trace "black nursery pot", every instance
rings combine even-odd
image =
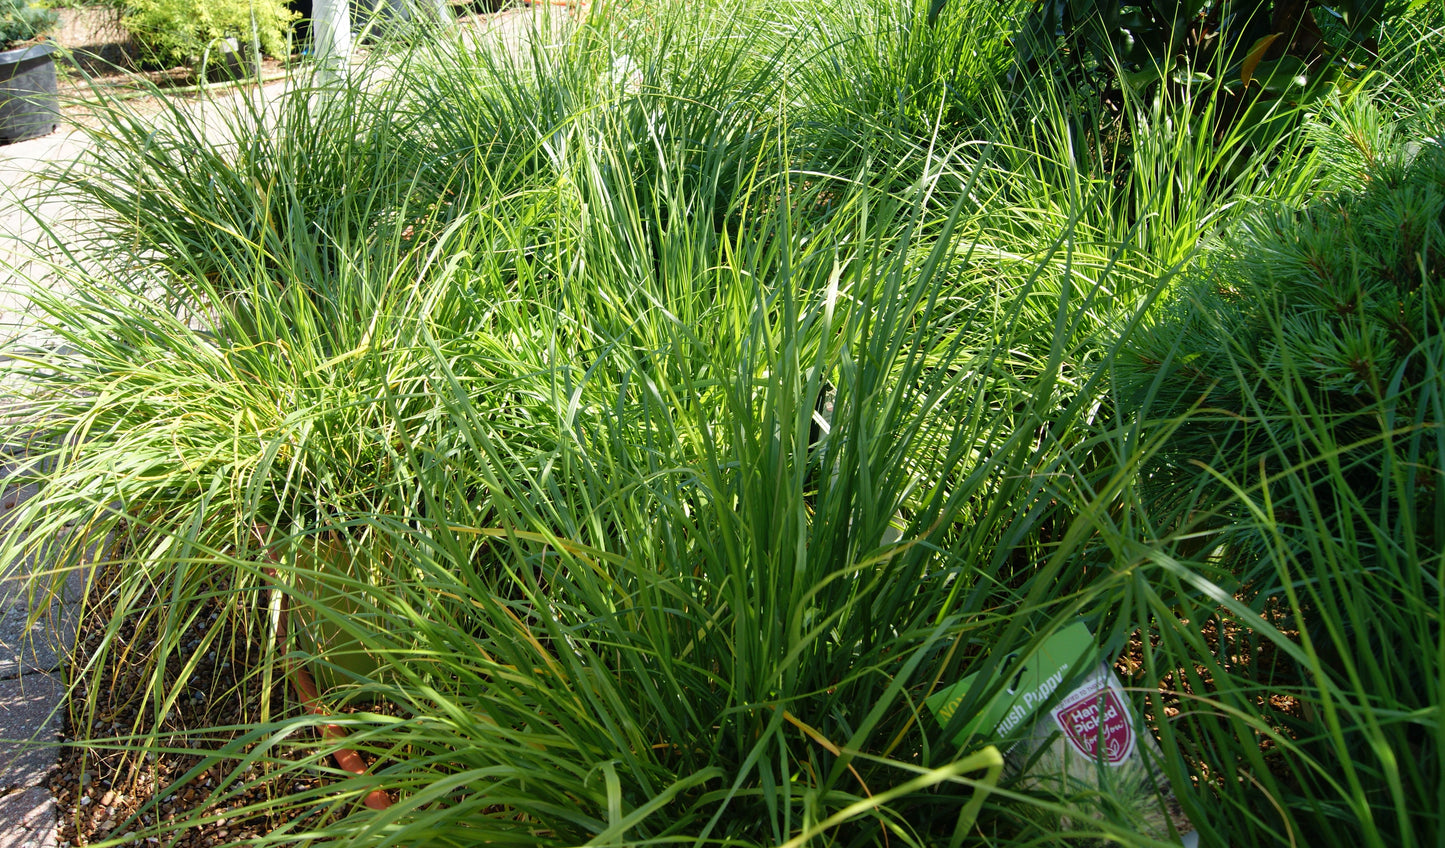
[[[43,43],[19,47],[0,52],[0,145],[42,136],[54,131],[59,121],[55,66],[52,54],[57,50],[53,44]]]

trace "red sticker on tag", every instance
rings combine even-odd
[[[1111,686],[1106,685],[1091,692],[1085,691],[1079,699],[1071,697],[1053,711],[1053,716],[1076,751],[1092,760],[1102,760],[1110,766],[1121,765],[1134,751],[1134,732],[1128,710],[1120,696]],[[1094,688],[1086,686],[1084,690]]]

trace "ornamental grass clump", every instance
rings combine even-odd
[[[1007,69],[1010,23],[1007,5],[956,4],[938,17],[931,17],[928,2],[877,3],[866,0],[808,8],[804,13],[795,86],[801,101],[799,140],[804,154],[826,169],[845,168],[864,161],[887,162],[893,167],[879,167],[871,176],[899,186],[919,177],[917,169],[927,158],[917,154],[934,146],[947,148],[978,140],[998,79]]]
[[[744,123],[723,95],[760,87],[748,63],[713,62],[726,79],[672,70],[689,97],[641,88],[630,103],[560,116],[546,152],[510,181],[456,180],[450,207],[433,222],[386,173],[443,174],[465,120],[405,123],[406,110],[277,111],[279,125],[235,148],[206,148],[205,191],[193,178],[195,123],[143,132],[138,122],[102,131],[114,150],[109,170],[57,174],[55,185],[113,217],[110,266],[61,266],[71,287],[38,296],[48,332],[65,346],[25,351],[7,367],[31,380],[27,398],[44,422],[30,442],[49,460],[32,471],[41,492],[17,517],[35,536],[67,524],[87,528],[119,575],[107,589],[126,613],[155,621],[156,644],[136,660],[149,716],[164,716],[195,685],[166,660],[189,648],[179,638],[213,597],[265,648],[247,684],[265,695],[282,683],[283,656],[312,664],[334,684],[330,706],[353,708],[351,745],[379,758],[376,772],[264,803],[281,820],[321,804],[339,813],[325,828],[331,841],[523,839],[542,843],[693,840],[961,842],[983,814],[1002,833],[1037,827],[997,817],[984,803],[999,777],[996,751],[938,745],[921,702],[940,680],[964,675],[985,645],[1020,645],[1093,602],[1052,593],[1082,584],[1069,559],[1090,537],[1059,538],[1092,495],[1069,484],[1064,446],[1087,437],[1098,379],[1056,389],[1079,354],[1072,316],[1091,291],[1062,287],[1022,262],[1005,298],[961,264],[977,244],[979,209],[954,201],[940,220],[930,192],[965,198],[968,182],[997,178],[982,159],[955,162],[895,197],[876,191],[869,177],[788,173],[789,134],[773,112]],[[213,754],[279,772],[328,766],[309,735],[316,718],[260,713],[254,729]],[[1056,331],[1021,361],[994,329],[1047,301]],[[338,815],[378,785],[395,794],[389,812]],[[518,81],[487,79],[474,96],[527,96]],[[137,725],[132,752],[158,745],[159,729]],[[283,596],[295,641],[278,642]],[[13,562],[32,550],[13,537],[5,554]],[[834,197],[828,215],[811,216],[824,190]],[[116,627],[99,651],[125,652]],[[298,838],[283,825],[268,838],[277,845]],[[817,411],[826,396],[834,411],[822,430]]]
[[[1284,299],[1207,290],[1200,281],[1233,279],[1268,242],[1252,207],[1306,208],[1321,158],[1302,136],[1219,181],[1241,139],[1190,136],[1188,105],[1130,103],[1130,171],[1077,132],[1076,91],[1047,77],[1009,88],[1010,36],[993,3],[951,4],[935,32],[877,47],[865,37],[896,2],[803,9],[777,4],[641,4],[591,12],[511,53],[454,40],[377,58],[388,72],[291,89],[267,109],[247,100],[223,143],[186,109],[147,122],[110,103],[85,167],[49,172],[49,186],[106,227],[49,257],[62,282],[32,294],[50,346],[11,344],[2,367],[36,415],[6,432],[39,455],[16,481],[36,484],[0,554],[13,567],[64,526],[84,529],[37,584],[83,566],[89,541],[114,579],[90,587],[118,609],[81,674],[126,657],[146,707],[122,738],[100,738],[93,704],[76,704],[80,743],[141,762],[174,737],[164,723],[177,698],[207,687],[188,658],[228,646],[186,635],[203,615],[226,615],[251,644],[245,725],[186,730],[219,811],[160,821],[158,799],[117,827],[160,840],[218,817],[276,823],[259,844],[1073,845],[1092,838],[1140,846],[1137,801],[1013,780],[988,742],[952,739],[923,702],[971,673],[1001,689],[1001,664],[1084,618],[1161,742],[1157,768],[1209,845],[1432,843],[1438,775],[1405,756],[1435,757],[1439,682],[1428,650],[1439,624],[1417,504],[1351,484],[1368,459],[1382,492],[1398,492],[1438,459],[1438,367],[1402,352],[1395,423],[1345,439],[1390,397],[1308,390],[1312,365],[1283,342]],[[804,63],[828,53],[844,68],[911,68],[942,120]],[[317,740],[320,720],[280,694],[297,663],[325,684],[322,702],[350,738]],[[1234,406],[1213,414],[1183,368],[1206,345]],[[937,57],[966,55],[980,73],[955,101]],[[854,114],[869,143],[829,135],[818,115]],[[1231,347],[1213,322],[1236,313],[1259,333]],[[365,775],[339,771],[327,758],[342,743],[367,759]],[[1195,290],[1203,338],[1171,322]],[[1418,189],[1424,152],[1394,174]],[[1237,254],[1197,246],[1235,231]],[[288,791],[248,795],[260,773]],[[1362,660],[1380,651],[1411,655],[1393,666]],[[1236,281],[1266,294],[1289,279]],[[376,789],[391,795],[385,811],[362,803]],[[137,618],[154,645],[126,642]],[[1350,214],[1378,189],[1357,183]],[[970,31],[970,8],[993,23]]]
[[[173,100],[158,114],[139,115],[130,101],[103,101],[95,107],[102,118],[79,168],[57,166],[41,175],[51,193],[96,225],[68,239],[46,267],[66,284],[33,283],[24,290],[38,334],[10,343],[6,369],[30,415],[6,424],[35,458],[44,489],[17,521],[30,533],[6,538],[7,557],[18,562],[67,526],[87,528],[53,550],[56,569],[81,568],[97,538],[109,540],[98,558],[126,563],[109,589],[120,610],[155,624],[154,649],[134,655],[140,694],[162,716],[188,690],[165,670],[205,597],[221,596],[220,613],[262,623],[264,570],[279,549],[327,549],[359,514],[408,515],[420,508],[422,494],[399,456],[437,433],[421,334],[432,309],[448,310],[453,302],[406,285],[407,273],[428,265],[431,242],[405,233],[441,231],[449,221],[447,207],[412,202],[412,193],[440,197],[439,186],[417,189],[419,169],[405,164],[407,116],[389,99],[341,82],[318,107],[304,85],[272,105],[248,96],[235,99],[235,110],[207,116]],[[364,141],[356,137],[358,114],[378,122]],[[107,641],[93,664],[104,667]]]
[[[68,251],[106,257],[105,275],[137,293],[161,280],[157,296],[166,296],[185,279],[203,281],[233,318],[242,321],[255,298],[309,296],[326,316],[322,325],[329,330],[357,324],[375,314],[374,289],[334,290],[359,263],[388,262],[430,241],[411,237],[418,230],[431,235],[451,222],[457,173],[427,166],[426,149],[415,139],[420,115],[391,88],[368,89],[356,77],[338,83],[321,98],[303,75],[292,82],[297,92],[273,99],[254,92],[236,97],[204,121],[186,101],[163,98],[159,113],[137,110],[133,101],[102,98],[90,106],[97,142],[79,154],[79,166],[54,165],[43,175],[50,192],[93,223],[67,239]],[[200,290],[191,296],[178,291],[172,308],[195,307]],[[406,59],[398,59],[397,73],[406,73]]]

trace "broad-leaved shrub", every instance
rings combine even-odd
[[[146,61],[167,67],[195,62],[210,48],[214,54],[217,39],[235,38],[243,45],[250,44],[254,35],[265,55],[285,56],[287,32],[294,18],[284,0],[126,0],[127,9],[122,22],[135,38]]]

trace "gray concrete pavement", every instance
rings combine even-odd
[[[75,641],[77,613],[84,586],[79,573],[71,575],[45,605],[25,587],[32,569],[43,566],[44,554],[20,563],[0,581],[0,741],[0,812],[0,848],[27,846],[46,848],[55,845],[56,815],[54,801],[45,783],[57,760],[56,744],[62,724],[66,693],[61,662]],[[33,485],[9,485],[13,475],[20,472],[25,457],[7,453],[8,460],[0,470],[0,534],[13,532],[7,519],[36,491]]]
[[[55,802],[48,789],[32,787],[15,791],[0,797],[0,848],[54,848],[57,844]]]
[[[32,174],[47,163],[74,161],[84,147],[83,137],[73,127],[64,126],[48,136],[0,147],[0,343],[8,342],[32,330],[34,322],[26,319],[29,305],[28,289],[50,277],[41,257],[51,252],[54,247],[47,230],[68,221],[68,211],[59,203],[38,200],[38,188]]]

